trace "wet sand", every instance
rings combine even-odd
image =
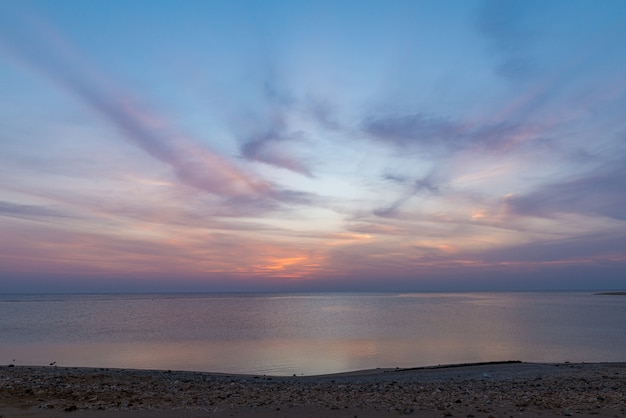
[[[279,377],[219,374],[215,373],[80,368],[9,366],[0,367],[0,417],[85,417],[89,418],[130,417],[304,417],[379,417],[404,415],[420,417],[548,417],[565,416],[588,417],[626,417],[626,363],[541,364],[537,363],[500,362],[405,369],[379,369],[320,376]]]

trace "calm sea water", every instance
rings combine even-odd
[[[590,293],[472,293],[418,294],[239,294],[69,295],[0,295],[0,364],[76,366],[190,370],[281,375],[302,374],[309,375],[381,367],[409,367],[453,363],[504,360],[563,362],[626,361],[626,297],[594,295]]]

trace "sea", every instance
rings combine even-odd
[[[379,368],[403,368],[464,363],[517,360],[531,362],[626,362],[626,296],[600,295],[589,292],[497,292],[493,293],[227,293],[205,294],[94,294],[0,295],[0,365],[48,365],[78,367],[186,370],[269,375],[313,375]]]

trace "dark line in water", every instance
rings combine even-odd
[[[468,363],[448,364],[432,366],[426,366],[407,368],[399,368],[394,370],[390,370],[387,372],[399,372],[417,370],[443,369],[453,368],[468,367],[475,366],[494,365],[513,364],[517,364],[522,363],[522,361],[516,360],[508,360],[504,361],[500,361],[480,362]]]

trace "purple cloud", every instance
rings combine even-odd
[[[390,172],[385,172],[381,177],[385,180],[390,181],[394,183],[403,184],[410,180],[408,176]]]
[[[378,140],[392,143],[397,146],[403,147],[420,146],[426,148],[430,152],[441,146],[451,146],[460,139],[460,135],[465,128],[463,125],[455,123],[445,119],[430,117],[420,113],[417,114],[382,117],[370,117],[366,119],[363,124],[364,131],[372,137]]]
[[[619,253],[619,249],[626,248],[626,238],[623,234],[617,233],[613,236],[604,233],[600,234],[587,234],[561,239],[489,249],[480,256],[489,263],[508,262],[556,262],[577,261],[609,260],[616,257],[623,263],[624,259]]]
[[[288,135],[284,134],[279,126],[274,126],[265,133],[247,142],[241,146],[241,153],[243,157],[251,161],[257,161],[292,171],[312,178],[311,170],[301,161],[292,156],[287,149],[288,143],[298,142],[302,141],[303,133],[298,132]]]
[[[304,142],[306,133],[300,129],[292,129],[288,123],[290,116],[294,113],[299,113],[299,106],[297,100],[290,90],[277,75],[274,68],[264,78],[263,83],[259,85],[260,95],[264,101],[261,112],[257,109],[247,112],[244,123],[238,122],[234,128],[235,134],[241,141],[240,151],[241,157],[249,161],[259,162],[307,176],[312,177],[311,169],[298,155],[294,154],[294,147]]]
[[[305,109],[307,115],[319,124],[323,128],[332,131],[339,131],[344,129],[342,125],[339,121],[336,115],[337,109],[333,106],[329,100],[309,97],[306,104]]]
[[[380,217],[393,217],[397,214],[399,209],[413,197],[419,194],[427,194],[431,195],[440,193],[440,185],[431,175],[411,181],[407,178],[400,176],[387,175],[383,178],[407,186],[404,194],[390,205],[387,207],[374,210],[373,214]]]
[[[18,218],[29,219],[60,218],[75,218],[75,216],[46,206],[18,204],[6,201],[0,201],[0,216],[6,216]]]
[[[577,213],[591,215],[599,215],[621,220],[626,220],[626,189],[623,182],[626,177],[626,161],[621,161],[615,164],[577,178],[547,185],[535,191],[519,197],[514,196],[506,200],[507,204],[515,214],[550,217],[560,213]]]
[[[400,148],[413,148],[428,154],[446,154],[469,148],[476,147],[495,149],[503,149],[515,143],[518,137],[534,132],[530,127],[519,124],[505,122],[480,125],[454,122],[444,118],[427,116],[421,113],[404,115],[373,117],[366,118],[361,127],[369,137],[380,142],[387,143]]]
[[[182,184],[217,195],[226,197],[243,196],[262,196],[271,195],[274,191],[270,184],[238,168],[218,155],[182,134],[169,127],[162,118],[130,100],[129,95],[103,81],[103,77],[83,59],[57,34],[53,37],[48,35],[43,28],[23,21],[24,27],[15,26],[0,32],[0,38],[5,46],[14,56],[31,66],[110,122],[124,133],[123,137],[155,159],[169,165]]]

